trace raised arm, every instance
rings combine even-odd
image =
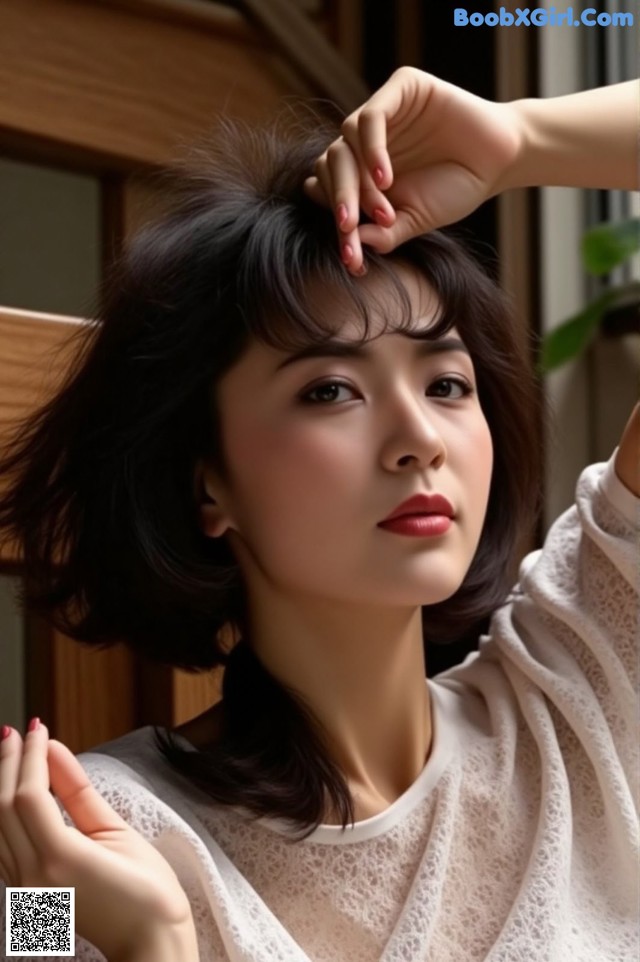
[[[631,81],[560,97],[514,101],[513,106],[518,117],[522,140],[519,155],[501,185],[502,189],[521,186],[569,186],[591,188],[636,190],[639,185],[638,137],[640,130],[640,81]]]
[[[457,221],[501,191],[520,186],[566,185],[580,187],[635,189],[638,185],[638,145],[640,85],[635,81],[561,97],[493,103],[414,68],[401,68],[342,124],[342,134],[317,160],[313,175],[305,183],[305,190],[315,201],[332,207],[335,213],[343,260],[353,274],[362,267],[362,243],[386,253],[413,236]],[[373,222],[359,224],[362,210]]]
[[[632,492],[636,497],[640,498],[640,403],[637,403],[633,410],[623,432],[614,464],[616,474],[628,490]]]

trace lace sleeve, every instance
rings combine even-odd
[[[640,502],[615,476],[613,454],[609,462],[587,466],[578,479],[575,505],[559,517],[549,530],[543,549],[528,555],[521,564],[519,581],[506,604],[493,615],[489,648],[494,650],[520,688],[532,684],[543,692],[562,729],[567,727],[582,745],[595,768],[605,777],[613,765],[624,777],[630,796],[638,792],[638,673],[640,568],[638,562],[638,521]]]
[[[560,660],[556,667],[562,671],[564,650],[571,653],[585,671],[602,704],[634,704],[638,688],[638,656],[639,638],[638,607],[640,568],[638,564],[638,512],[640,501],[624,487],[615,474],[613,455],[608,463],[592,465],[583,471],[577,483],[575,505],[561,516],[550,529],[542,551],[536,552],[533,560],[524,559],[520,582],[521,593],[533,602],[545,627],[563,643],[555,649],[544,645],[547,656],[553,658],[554,649]]]

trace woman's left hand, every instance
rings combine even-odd
[[[353,274],[362,267],[362,243],[367,244],[385,254],[412,237],[459,220],[503,188],[503,181],[517,160],[524,138],[515,104],[490,102],[416,68],[404,67],[396,71],[384,85],[342,123],[342,136],[334,141],[315,163],[314,176],[305,180],[305,192],[318,203],[330,206],[335,214],[343,260]],[[373,220],[370,224],[359,225],[361,209]]]

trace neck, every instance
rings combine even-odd
[[[268,612],[252,602],[251,645],[259,659],[280,683],[294,689],[322,725],[320,733],[332,758],[339,766],[362,811],[374,814],[392,804],[416,779],[424,767],[431,747],[431,718],[425,665],[420,608],[367,608],[314,599],[275,599],[270,595]]]

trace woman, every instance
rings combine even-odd
[[[2,465],[20,473],[0,509],[0,523],[24,542],[30,604],[55,617],[63,631],[97,644],[119,639],[161,661],[197,670],[226,663],[223,702],[163,741],[147,727],[76,758],[41,726],[25,737],[11,731],[0,747],[0,876],[8,885],[74,885],[80,959],[395,959],[636,958],[633,773],[636,769],[633,530],[639,493],[635,467],[640,421],[637,408],[608,464],[588,467],[577,484],[577,506],[557,520],[542,551],[525,558],[510,596],[518,538],[535,519],[540,462],[528,439],[539,415],[537,393],[498,290],[454,240],[432,231],[509,186],[550,183],[633,188],[635,173],[635,92],[629,84],[549,101],[490,104],[416,70],[401,70],[350,119],[326,152],[329,137],[228,129],[182,179],[173,211],[138,237],[108,282],[94,339],[61,391]],[[436,678],[425,679],[433,652],[480,636],[479,650]],[[70,548],[56,577],[47,532]],[[240,640],[229,655],[221,629],[230,622]]]

